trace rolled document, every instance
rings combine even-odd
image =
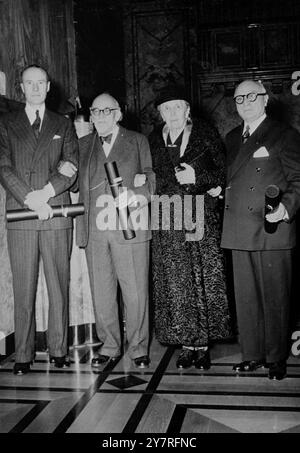
[[[53,213],[53,217],[73,217],[84,214],[84,205],[81,203],[77,204],[63,205],[58,205],[52,206]],[[27,220],[38,219],[38,214],[32,210],[26,209],[17,209],[15,210],[8,210],[6,214],[6,219],[8,222],[17,221]]]
[[[108,180],[111,190],[113,197],[116,198],[119,194],[119,187],[122,187],[122,179],[119,174],[116,162],[114,161],[112,162],[108,162],[104,164]],[[136,235],[130,223],[130,213],[127,205],[126,207],[122,208],[123,209],[116,208],[118,213],[120,224],[123,231],[124,238],[127,240],[133,239]]]
[[[279,206],[280,200],[280,190],[278,186],[276,185],[270,185],[266,187],[265,196],[265,215],[273,211]],[[266,218],[265,219],[264,228],[267,233],[272,234],[277,230],[278,223],[274,223],[268,222]]]

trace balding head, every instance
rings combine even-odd
[[[99,104],[100,103],[105,103],[115,108],[120,108],[118,101],[112,96],[109,93],[105,92],[96,97],[93,101],[92,106],[93,107]]]
[[[246,80],[242,82],[236,87],[234,96],[235,98],[237,95],[244,94],[247,90],[247,94],[248,92],[252,92],[261,93],[266,92],[264,85],[260,82],[252,80]]]
[[[234,100],[240,95],[243,99],[242,104],[236,103],[237,110],[239,114],[244,121],[249,124],[257,119],[262,116],[265,112],[265,108],[268,102],[268,96],[266,92],[265,88],[262,83],[256,81],[250,80],[245,80],[237,86],[234,95]],[[251,93],[258,95],[255,100],[251,102],[247,96]]]
[[[94,99],[91,108],[91,118],[99,134],[104,136],[110,134],[118,122],[122,120],[122,115],[118,101],[108,93],[102,93]]]

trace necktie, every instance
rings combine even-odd
[[[246,143],[247,140],[250,136],[250,129],[249,125],[247,125],[245,130],[243,134],[242,135],[242,139],[243,143]]]
[[[36,137],[37,138],[38,138],[40,130],[41,120],[40,115],[39,117],[39,112],[40,111],[36,110],[36,118],[32,125],[33,130]]]
[[[104,137],[105,136],[100,136],[101,141],[102,145],[105,141],[106,142],[109,144],[111,143],[112,135],[113,134],[110,134],[108,135]]]

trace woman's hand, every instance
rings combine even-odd
[[[221,194],[222,190],[223,189],[219,186],[215,187],[217,188],[212,188],[206,192],[208,193],[208,194],[213,197],[217,197]]]
[[[195,170],[189,165],[185,163],[181,163],[180,166],[185,168],[184,169],[184,170],[177,171],[175,174],[177,180],[179,184],[183,185],[184,184],[195,184],[196,179],[195,174]]]
[[[144,174],[136,174],[134,180],[134,187],[137,188],[135,187],[140,187],[144,185],[146,181],[146,175]]]

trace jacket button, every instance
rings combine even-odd
[[[256,170],[258,172],[262,171],[261,170],[261,168],[257,167]]]
[[[255,189],[256,188],[252,186],[248,189],[251,191],[254,191]]]
[[[225,209],[229,209],[229,205],[227,205],[229,204],[225,205]]]
[[[250,206],[248,206],[248,210],[251,211],[254,209]]]

